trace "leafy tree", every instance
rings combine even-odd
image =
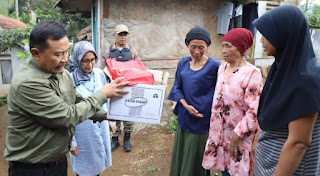
[[[28,27],[24,29],[15,29],[7,31],[6,30],[0,31],[0,39],[1,43],[0,48],[0,52],[3,52],[17,45],[24,46],[28,43],[28,39],[31,28],[35,25],[35,21],[30,21],[29,13],[32,11],[36,13],[37,16],[41,21],[52,20],[60,22],[66,25],[68,32],[68,36],[71,41],[77,42],[77,33],[84,28],[91,24],[90,18],[83,18],[81,14],[66,14],[62,12],[60,8],[53,8],[57,0],[25,0],[23,1],[19,1],[19,19],[28,25]],[[8,15],[14,18],[16,17],[15,7],[14,0],[0,0],[1,4],[3,1],[12,2],[7,4],[9,4],[9,8],[7,9]],[[22,59],[27,58],[30,54],[29,50],[25,48],[25,52],[21,52],[15,53]],[[0,7],[0,14],[3,14]]]
[[[84,28],[90,25],[92,19],[88,18],[84,18],[79,14],[66,14],[62,12],[60,8],[54,8],[54,6],[57,1],[58,0],[26,0],[24,1],[19,1],[19,17],[21,21],[32,26],[35,24],[30,21],[29,15],[28,15],[31,10],[35,12],[38,18],[42,21],[49,20],[53,20],[61,22],[61,23],[66,25],[68,32],[68,36],[70,40],[77,41],[77,33]],[[15,17],[15,7],[13,3],[9,8],[9,14],[10,16]]]
[[[319,28],[320,26],[320,5],[315,4],[314,0],[307,0],[305,4],[301,5],[302,10],[303,9],[307,19],[311,28]],[[310,12],[311,10],[311,14]]]
[[[12,5],[10,4],[13,4],[14,1],[12,0],[0,0],[0,15],[8,16],[8,7]]]
[[[314,7],[313,5],[312,12],[311,14],[307,14],[308,21],[310,26],[313,27],[318,27],[319,29],[320,25],[320,7],[319,5],[315,5]]]

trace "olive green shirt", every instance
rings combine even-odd
[[[41,70],[35,60],[31,58],[20,66],[19,70],[15,73],[12,79],[8,97],[8,112],[10,120],[10,125],[8,128],[6,139],[6,146],[4,154],[6,161],[16,161],[24,163],[46,163],[55,161],[64,157],[70,149],[69,145],[74,133],[74,127],[78,124],[87,119],[94,116],[97,111],[101,110],[101,106],[107,101],[107,97],[99,90],[91,97],[84,99],[77,93],[71,75],[66,69],[60,74],[53,74]]]

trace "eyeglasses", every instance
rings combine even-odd
[[[88,60],[90,59],[86,60],[81,60],[81,62],[87,65],[89,65],[89,63],[93,64],[93,66],[96,62],[96,59],[94,59],[96,58],[92,59]]]

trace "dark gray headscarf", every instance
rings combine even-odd
[[[208,47],[211,43],[211,40],[209,32],[204,28],[201,27],[197,25],[189,31],[186,36],[185,40],[185,44],[187,45],[191,42],[189,41],[196,39],[205,41],[207,44]]]
[[[258,119],[261,129],[266,131],[276,129],[288,124],[292,121],[301,117],[320,111],[320,70],[319,66],[316,62],[316,58],[311,41],[308,23],[301,9],[293,5],[284,5],[275,8],[269,11],[252,23],[270,43],[276,47],[276,52],[275,61],[272,66],[264,86],[260,99],[258,114]]]

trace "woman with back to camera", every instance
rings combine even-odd
[[[73,169],[79,176],[96,176],[112,165],[111,150],[110,137],[109,122],[105,120],[101,122],[95,122],[92,120],[88,119],[79,124],[75,128],[75,134],[73,137],[70,151],[71,155],[71,161]],[[92,44],[86,41],[80,41],[75,44],[70,55],[69,62],[69,69],[73,77],[76,88],[83,98],[87,98],[107,83],[104,73],[99,69],[93,67],[97,60],[97,57]],[[115,132],[115,122],[110,122],[110,128]],[[106,103],[102,107],[103,110],[107,110]]]
[[[278,176],[288,175],[301,176],[315,176],[320,175],[320,121],[317,117],[320,109],[320,70],[316,60],[314,51],[312,45],[307,21],[302,11],[298,7],[291,5],[285,5],[275,8],[269,11],[253,22],[254,25],[263,36],[261,42],[267,55],[275,57],[275,62],[273,63],[260,98],[260,102],[258,112],[258,119],[260,127],[258,142],[255,154],[255,176],[261,176],[269,175]]]
[[[209,135],[206,146],[202,166],[207,169],[216,169],[222,171],[222,176],[247,176],[253,174],[253,157],[251,151],[253,142],[258,128],[257,113],[259,98],[262,88],[262,76],[260,70],[245,60],[245,53],[251,46],[253,42],[253,35],[249,30],[242,28],[236,28],[229,31],[222,39],[222,52],[225,64],[221,65],[218,72],[218,78],[212,105],[212,111],[210,125]]]
[[[207,30],[199,26],[195,26],[186,34],[185,42],[192,56],[184,57],[178,63],[174,84],[169,94],[168,99],[177,102],[174,112],[178,117],[178,124],[175,136],[171,162],[170,176],[202,176],[210,174],[210,171],[206,171],[201,165],[205,143],[208,136],[209,125],[211,110],[211,104],[217,77],[217,71],[220,64],[220,61],[205,55],[206,48],[211,44],[210,36]]]

